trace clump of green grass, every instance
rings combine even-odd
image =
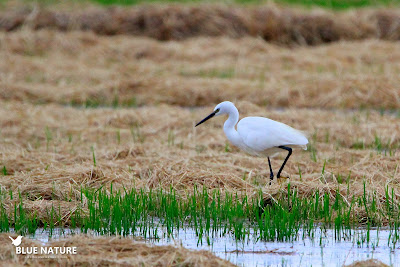
[[[399,3],[395,0],[332,0],[328,1],[324,0],[275,0],[275,2],[280,3],[310,7],[317,6],[332,9],[346,9],[351,8],[372,6],[383,5],[395,5]],[[138,4],[151,2],[156,3],[174,2],[183,3],[215,3],[215,1],[205,0],[169,0],[165,1],[157,0],[99,0],[92,0],[98,3],[105,5],[134,5]],[[266,3],[266,1],[260,0],[232,0],[228,2],[243,4],[259,4]],[[226,1],[221,0],[216,2],[226,3]]]
[[[228,153],[229,152],[231,151],[230,147],[228,142],[225,143],[225,147],[224,151]]]
[[[175,145],[175,134],[174,130],[169,129],[168,134],[168,146],[172,146]]]
[[[93,161],[93,166],[96,167],[97,165],[95,153],[94,146],[91,146],[92,157]]]
[[[362,150],[366,148],[365,142],[362,140],[358,140],[352,144],[351,147],[351,148],[355,149],[359,149]]]
[[[121,99],[120,98],[116,93],[113,98],[111,100],[107,98],[104,96],[87,98],[83,101],[81,101],[73,100],[69,102],[69,105],[73,107],[86,108],[88,109],[93,108],[115,108],[113,109],[122,108],[135,108],[138,106],[136,97],[133,97]]]
[[[116,108],[114,109],[123,107],[127,108],[131,107],[136,108],[137,106],[137,102],[136,97],[132,97],[127,99],[123,99],[121,100],[118,94],[118,92],[117,91],[114,95],[114,97],[111,103],[111,107]],[[107,102],[102,105],[104,105],[108,106],[109,105]]]
[[[391,157],[394,153],[394,150],[398,149],[400,146],[399,142],[393,142],[390,139],[385,141],[379,136],[375,134],[374,141],[369,144],[367,142],[366,144],[364,140],[358,140],[351,145],[351,148],[356,149],[364,150],[365,149],[371,149],[375,150],[380,154],[384,153],[385,155],[389,154]]]
[[[180,75],[181,74],[183,76],[189,76],[211,78],[217,78],[226,79],[233,78],[235,75],[235,69],[233,68],[229,68],[227,69],[216,69],[202,70],[197,72],[193,72],[181,71]]]
[[[317,162],[317,151],[316,147],[318,132],[316,129],[312,135],[311,139],[307,146],[307,151],[311,152],[310,153],[310,158],[315,162]]]
[[[207,150],[207,147],[204,145],[196,145],[195,148],[196,153],[198,154],[202,153]]]
[[[8,175],[8,170],[7,172],[6,166],[3,166],[2,170],[2,174],[5,176]]]
[[[397,0],[332,0],[328,1],[324,0],[276,0],[273,2],[282,3],[293,5],[312,7],[317,6],[332,9],[341,9],[356,8],[372,6],[378,6],[397,5],[399,4]],[[104,5],[124,5],[122,6],[133,5],[151,3],[184,3],[188,4],[199,3],[225,3],[250,4],[264,4],[268,1],[262,0],[232,0],[228,1],[224,0],[179,0],[92,0],[90,1]],[[56,4],[60,1],[52,0],[39,0],[38,2],[42,5],[49,5]],[[77,0],[68,0],[73,3]],[[0,6],[1,8],[1,1]]]
[[[395,0],[377,0],[379,1],[373,0],[332,0],[328,1],[324,0],[279,0],[275,2],[280,2],[295,5],[307,6],[308,7],[318,6],[331,9],[343,9],[356,8],[381,5],[395,5],[399,3]]]
[[[49,149],[50,142],[52,141],[53,137],[51,130],[46,126],[45,128],[46,144],[46,151],[50,150]]]
[[[134,143],[141,142],[139,143],[144,143],[145,139],[145,135],[143,134],[141,130],[140,125],[137,124],[137,125],[132,126],[130,129],[131,135]]]
[[[116,132],[116,136],[117,144],[120,145],[121,141],[121,135],[120,130],[119,128]]]
[[[218,190],[211,190],[194,188],[184,196],[178,196],[172,188],[167,191],[162,190],[148,191],[132,189],[114,190],[111,185],[110,190],[85,188],[81,189],[81,204],[71,214],[68,224],[73,228],[79,228],[84,233],[94,231],[100,234],[136,235],[146,238],[158,238],[172,236],[178,229],[193,228],[201,243],[204,237],[208,240],[213,237],[230,235],[237,240],[247,240],[251,237],[256,240],[277,241],[292,241],[307,237],[312,238],[322,229],[333,228],[335,232],[335,240],[354,240],[362,246],[369,243],[369,230],[373,227],[381,227],[386,220],[392,232],[390,244],[396,244],[399,238],[396,227],[400,226],[399,206],[396,202],[394,194],[388,187],[386,194],[386,208],[378,210],[376,194],[368,194],[365,188],[362,196],[345,199],[338,191],[333,195],[316,191],[311,197],[301,198],[296,189],[289,185],[280,198],[265,202],[261,191],[255,198],[239,197],[237,193],[222,192]],[[45,216],[38,217],[37,213],[28,213],[23,206],[23,197],[19,194],[13,210],[7,210],[2,202],[8,194],[4,191],[0,193],[0,231],[8,231],[13,227],[17,233],[33,233],[41,225],[52,233],[55,227],[65,227],[60,207],[51,207]],[[366,238],[361,238],[351,230],[361,224],[366,226]],[[364,208],[366,216],[358,215],[352,211],[356,208]],[[164,234],[157,231],[161,228],[166,229]]]

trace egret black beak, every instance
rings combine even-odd
[[[216,115],[216,113],[220,110],[218,109],[216,110],[201,121],[194,126],[196,127],[206,121],[210,119]]]

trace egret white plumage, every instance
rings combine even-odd
[[[199,125],[215,116],[227,114],[229,116],[224,125],[224,131],[229,141],[234,145],[252,155],[259,156],[267,156],[270,170],[270,179],[273,180],[274,176],[271,165],[270,157],[275,156],[278,152],[288,151],[287,157],[286,157],[277,174],[277,178],[281,178],[281,173],[285,165],[292,153],[292,148],[300,148],[307,149],[308,140],[302,132],[291,127],[283,123],[262,117],[248,117],[244,118],[239,121],[239,113],[233,102],[225,101],[217,105],[212,113],[195,125]],[[234,128],[237,123],[237,130]]]

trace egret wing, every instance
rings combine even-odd
[[[307,139],[303,133],[287,125],[267,118],[259,117],[247,117],[239,121],[237,128],[238,134],[242,137],[244,144],[253,150],[260,152],[264,151],[271,148],[280,146],[284,145],[301,146],[305,147],[308,143]]]

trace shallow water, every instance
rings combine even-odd
[[[329,229],[323,232],[317,232],[313,242],[309,237],[301,241],[289,242],[267,242],[248,240],[241,242],[237,242],[231,238],[215,238],[209,242],[213,245],[207,245],[207,240],[203,237],[203,244],[198,244],[198,239],[193,231],[188,230],[180,232],[175,241],[177,241],[187,248],[194,249],[203,249],[210,250],[218,256],[228,260],[240,266],[340,266],[351,263],[358,260],[377,259],[391,266],[400,261],[400,254],[388,246],[389,231],[379,230],[379,236],[377,236],[378,230],[370,230],[370,245],[358,246],[356,242],[348,241],[335,242],[334,231]],[[154,244],[169,244],[175,242],[172,240],[164,239]],[[366,234],[364,230],[352,231],[356,235],[360,235]]]
[[[174,238],[162,238],[158,240],[153,239],[145,241],[154,245],[177,244],[181,244],[186,248],[198,250],[202,249],[211,251],[218,256],[240,266],[343,266],[360,260],[377,259],[391,266],[396,266],[400,261],[400,255],[397,250],[399,246],[394,248],[389,246],[388,243],[390,232],[386,230],[370,230],[370,243],[357,244],[357,240],[365,240],[366,230],[351,230],[352,238],[353,241],[335,241],[334,230],[329,229],[316,231],[313,240],[307,237],[299,241],[289,242],[267,242],[252,240],[251,238],[241,241],[236,241],[230,236],[211,238],[204,237],[200,240],[192,229],[181,230],[174,233]],[[46,231],[38,230],[36,234],[30,238],[38,240],[44,243],[48,242],[50,234]],[[52,240],[72,234],[71,230],[66,230],[63,235],[59,230],[53,233]],[[166,229],[159,228],[159,233],[165,233]],[[79,230],[74,230],[73,233],[79,233]],[[300,237],[303,232],[299,232]]]

